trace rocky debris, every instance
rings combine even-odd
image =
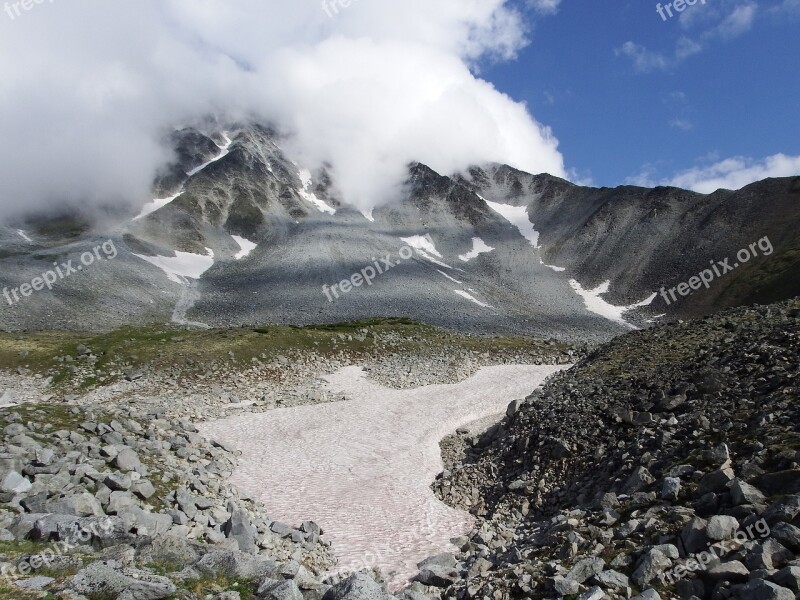
[[[615,339],[523,401],[512,404],[503,422],[478,435],[455,434],[441,444],[446,468],[432,487],[442,501],[476,515],[477,525],[456,556],[461,576],[442,593],[462,600],[519,598],[678,598],[695,600],[796,597],[800,570],[800,402],[800,300],[770,306],[738,309],[696,321],[663,325]]]
[[[208,577],[247,582],[254,592],[268,574],[291,580],[303,590],[318,590],[323,576],[335,563],[319,527],[310,520],[290,530],[290,536],[279,535],[265,510],[227,483],[237,461],[235,453],[203,438],[189,421],[165,417],[164,407],[111,406],[87,408],[30,405],[21,410],[10,406],[0,411],[0,429],[4,430],[0,450],[0,535],[10,548],[36,545],[41,549],[34,553],[0,554],[0,566],[22,589],[41,589],[68,597],[143,599],[172,598],[178,588]],[[285,585],[268,593],[276,595],[295,589]],[[49,578],[36,575],[42,568]],[[187,591],[181,598],[197,597]]]

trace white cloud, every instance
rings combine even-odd
[[[636,70],[640,72],[647,72],[666,69],[670,64],[670,60],[666,58],[663,54],[647,50],[644,46],[638,45],[631,41],[624,43],[621,47],[615,50],[616,56],[625,56],[631,59]]]
[[[659,185],[672,186],[704,193],[711,193],[719,189],[739,189],[751,183],[772,177],[784,177],[800,175],[800,156],[776,154],[760,160],[743,157],[734,157],[719,161],[711,165],[695,167],[679,173],[667,179],[654,180],[649,169],[627,181],[632,184],[652,187]]]
[[[753,1],[748,3],[735,7],[733,11],[725,17],[723,21],[713,30],[713,33],[724,39],[730,39],[738,36],[750,30],[756,17],[758,6]]]
[[[286,3],[275,0],[142,0],[132,3],[74,0],[69,3],[40,4],[13,20],[0,18],[0,139],[0,216],[63,202],[80,203],[119,201],[140,204],[149,199],[153,173],[170,155],[158,142],[162,130],[211,113],[223,112],[235,117],[254,114],[277,123],[294,135],[289,149],[310,168],[330,161],[345,199],[363,208],[389,200],[409,161],[419,160],[442,172],[451,172],[482,160],[503,162],[528,171],[566,175],[555,137],[518,103],[475,76],[470,68],[483,58],[512,59],[526,43],[526,24],[508,0],[361,0],[329,18],[317,2]],[[558,1],[535,1],[541,12],[556,10]]]
[[[622,55],[631,59],[635,70],[642,73],[675,68],[688,58],[700,53],[711,44],[724,40],[730,40],[744,34],[752,28],[758,12],[758,5],[752,0],[721,0],[717,5],[697,4],[679,14],[678,20],[683,30],[698,30],[690,37],[684,34],[677,38],[673,51],[665,53],[651,50],[632,41],[628,41],[615,51],[616,55]],[[800,0],[784,0],[785,3],[800,2]]]
[[[694,126],[693,123],[685,119],[677,117],[670,121],[670,126],[674,128],[680,129],[684,131],[688,131],[692,130]]]
[[[528,0],[528,4],[536,10],[543,13],[547,14],[551,14],[556,12],[562,0]]]

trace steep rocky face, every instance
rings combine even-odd
[[[505,166],[493,166],[484,169],[474,168],[461,181],[489,200],[525,207],[536,229],[540,231],[546,263],[567,266],[568,272],[592,286],[611,279],[611,303],[637,298],[643,291],[674,287],[710,267],[710,263],[730,258],[731,265],[736,264],[736,253],[767,236],[774,250],[769,256],[761,256],[715,280],[711,286],[669,305],[661,299],[654,303],[658,313],[665,312],[672,316],[697,316],[726,307],[756,302],[769,303],[800,294],[797,266],[800,259],[800,236],[797,224],[800,220],[800,178],[767,179],[736,191],[720,190],[710,195],[663,187],[652,189],[628,186],[611,189],[581,187],[548,175],[530,175]]]
[[[542,391],[510,406],[506,420],[483,435],[469,439],[451,439],[445,446],[449,466],[433,487],[444,501],[471,511],[484,520],[471,540],[463,540],[460,582],[452,581],[454,594],[480,597],[493,589],[536,597],[598,592],[614,599],[642,591],[650,599],[657,588],[665,597],[734,598],[782,597],[798,592],[792,569],[798,565],[800,512],[800,410],[798,406],[800,362],[800,301],[729,311],[701,320],[662,326],[618,337],[567,372],[557,375]],[[716,554],[701,568],[692,568],[692,559],[712,549]]]

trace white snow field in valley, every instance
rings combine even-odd
[[[200,431],[206,436],[243,451],[231,482],[265,504],[271,518],[298,527],[303,520],[315,520],[324,531],[325,539],[331,541],[341,569],[380,568],[394,588],[401,585],[417,572],[416,563],[431,555],[455,550],[449,539],[467,534],[474,523],[472,516],[448,507],[437,499],[429,487],[443,466],[438,442],[458,428],[480,419],[503,413],[511,401],[528,396],[550,376],[566,366],[504,365],[484,368],[458,384],[427,386],[409,390],[393,390],[368,380],[360,367],[347,367],[325,378],[328,391],[347,400],[238,416],[199,425]]]

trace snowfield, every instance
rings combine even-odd
[[[231,481],[266,505],[272,518],[296,526],[311,518],[321,526],[343,568],[380,567],[396,588],[416,572],[416,563],[429,555],[452,550],[450,538],[466,534],[474,524],[472,516],[446,506],[435,497],[429,486],[443,467],[439,447],[440,440],[470,422],[502,413],[511,401],[526,397],[548,377],[566,366],[512,366],[485,367],[472,377],[458,384],[428,386],[410,390],[391,390],[368,380],[360,367],[347,367],[325,378],[327,391],[347,397],[344,401],[243,415],[200,425],[202,434],[243,451]]]
[[[189,285],[189,279],[198,279],[209,269],[214,265],[214,253],[212,249],[206,247],[207,255],[199,255],[191,253],[176,251],[174,257],[154,256],[149,256],[133,254],[138,258],[150,263],[164,271],[170,280],[180,284]]]

